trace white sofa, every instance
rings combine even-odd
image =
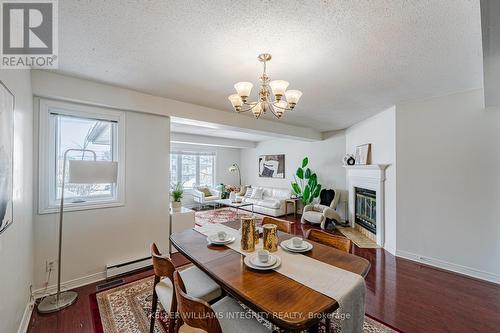
[[[254,212],[272,216],[281,216],[285,214],[285,200],[291,198],[291,189],[280,188],[262,187],[254,187],[251,189],[262,189],[262,198],[257,198],[247,197],[241,193],[238,194],[236,198],[242,200],[242,202],[252,203],[254,207]],[[241,208],[249,211],[252,209],[249,207],[243,207]]]

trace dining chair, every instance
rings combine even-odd
[[[321,230],[313,229],[309,229],[306,234],[306,239],[332,247],[349,253],[351,248],[351,240],[345,237],[334,235]]]
[[[287,233],[292,233],[294,224],[296,224],[293,222],[284,220],[276,219],[271,217],[265,216],[262,221],[262,225],[267,224],[271,224],[276,225],[278,230]]]
[[[270,330],[257,321],[253,316],[237,315],[244,311],[237,301],[228,296],[221,299],[212,305],[201,299],[192,296],[187,293],[183,278],[179,272],[174,272],[174,286],[178,301],[178,312],[180,316],[178,322],[178,333],[199,333],[203,332],[212,333],[232,333],[236,332],[243,333],[265,332],[269,333]]]
[[[169,257],[162,256],[155,243],[151,243],[151,252],[154,274],[153,295],[150,328],[150,333],[154,333],[154,328],[156,316],[157,304],[159,300],[164,309],[169,314],[168,319],[168,325],[169,333],[173,333],[175,325],[175,316],[171,316],[177,312],[177,302],[173,285],[173,278],[176,271],[175,267]],[[181,269],[180,273],[187,286],[187,292],[194,297],[202,299],[208,303],[220,297],[222,293],[219,285],[194,265],[190,267],[182,270]]]

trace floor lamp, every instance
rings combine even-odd
[[[239,181],[239,185],[241,188],[241,174],[240,169],[237,163],[232,164],[229,168],[229,171],[232,172],[238,171]]]
[[[61,262],[62,236],[63,216],[64,204],[65,180],[67,156],[69,152],[80,152],[84,155],[86,151],[93,155],[93,160],[70,160],[69,163],[67,183],[80,184],[108,184],[117,182],[117,162],[109,161],[96,161],[96,152],[86,149],[69,149],[64,152],[62,179],[62,189],[60,205],[59,232],[58,261],[58,269],[57,290],[56,294],[45,297],[38,305],[38,311],[41,313],[49,313],[58,311],[71,305],[76,302],[78,295],[75,291],[67,291],[61,292]]]

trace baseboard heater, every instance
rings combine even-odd
[[[152,266],[152,262],[151,257],[145,257],[147,258],[138,259],[118,264],[110,265],[106,265],[106,277],[107,279],[128,273],[134,271],[150,266]]]

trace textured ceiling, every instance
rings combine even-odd
[[[430,0],[258,1],[167,1],[163,0],[139,1],[87,1],[59,0],[60,72],[114,84],[153,94],[228,111],[232,109],[227,99],[236,81],[251,81],[256,85],[262,68],[255,56],[264,51],[273,53],[273,60],[269,63],[268,72],[272,79],[289,80],[291,89],[301,89],[304,94],[296,110],[286,116],[284,121],[321,130],[328,130],[344,128],[401,101],[430,97],[482,87],[482,60],[479,0]]]

